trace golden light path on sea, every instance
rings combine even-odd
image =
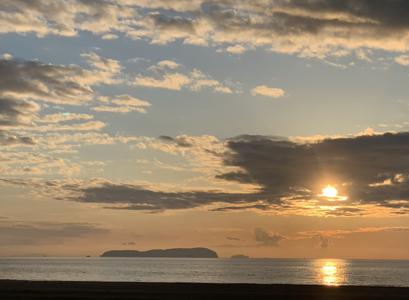
[[[346,264],[344,260],[338,259],[321,259],[316,261],[317,278],[318,282],[324,285],[331,286],[336,286],[340,285],[345,282],[346,270]]]

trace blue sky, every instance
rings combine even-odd
[[[123,85],[98,87],[95,91],[110,96],[119,93],[126,93],[148,100],[153,104],[146,115],[129,114],[121,116],[121,120],[117,120],[117,115],[102,113],[99,118],[110,121],[107,130],[112,133],[122,132],[129,134],[156,136],[163,134],[174,135],[183,134],[198,135],[211,133],[219,137],[224,138],[244,133],[291,136],[322,134],[327,135],[353,133],[369,127],[379,129],[379,124],[386,124],[392,129],[397,125],[404,125],[406,119],[407,87],[404,83],[408,75],[405,67],[393,62],[388,53],[380,52],[375,54],[372,63],[360,60],[353,56],[328,59],[328,61],[345,66],[345,69],[327,64],[326,61],[314,58],[301,58],[272,52],[267,49],[257,49],[241,54],[220,53],[214,48],[199,46],[185,45],[180,42],[158,46],[142,40],[133,41],[126,37],[106,41],[89,33],[70,38],[52,37],[37,38],[34,34],[20,35],[9,35],[1,38],[2,42],[1,51],[22,59],[37,59],[47,63],[85,65],[81,54],[93,51],[102,56],[118,60],[124,68],[124,75],[131,77],[145,70],[153,64],[162,60],[172,60],[183,65],[189,70],[196,68],[221,81],[230,81],[238,86],[239,92],[232,95],[217,94],[207,90],[199,93],[186,90],[173,91]],[[251,95],[249,91],[257,85],[266,85],[281,88],[286,92],[285,96],[279,99]],[[73,107],[71,111],[84,111],[84,108]],[[387,62],[376,62],[382,58],[387,58]]]

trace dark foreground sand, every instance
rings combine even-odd
[[[359,299],[403,299],[409,299],[409,288],[375,287],[354,287],[350,286],[338,287],[287,285],[265,285],[243,284],[206,284],[184,283],[124,283],[102,282],[45,282],[23,281],[0,280],[0,300],[27,299],[99,299],[179,299],[294,299],[326,299],[330,300],[339,299],[346,299],[350,300]]]

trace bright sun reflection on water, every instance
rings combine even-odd
[[[317,263],[317,268],[319,273],[318,275],[320,283],[325,285],[332,286],[337,286],[341,284],[345,281],[345,262],[342,260],[319,260]]]

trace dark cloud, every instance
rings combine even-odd
[[[118,61],[100,56],[93,52],[85,53],[81,55],[91,67],[89,69],[80,67],[76,65],[67,65],[49,64],[41,62],[37,60],[22,60],[9,57],[0,60],[0,96],[2,100],[0,104],[0,109],[5,106],[10,106],[10,99],[15,100],[26,100],[26,102],[20,102],[20,105],[34,105],[27,100],[45,101],[58,104],[79,105],[92,99],[93,95],[92,86],[102,84],[113,84],[118,82],[116,76],[120,73],[121,67]]]
[[[19,144],[28,145],[34,145],[35,143],[33,138],[10,132],[13,127],[25,127],[33,125],[33,120],[36,116],[41,107],[32,101],[21,100],[17,99],[9,98],[5,98],[0,96],[0,145],[5,146],[15,145]],[[1,95],[1,89],[0,92]]]
[[[194,20],[177,16],[171,16],[159,13],[160,12],[154,12],[149,15],[149,18],[153,21],[154,25],[158,30],[171,31],[183,31],[192,34],[196,33],[195,32]]]
[[[259,24],[260,28],[270,28],[282,33],[311,32],[315,33],[320,29],[324,29],[328,26],[335,27],[348,26],[354,26],[363,28],[372,26],[380,28],[387,27],[408,29],[409,23],[408,19],[409,15],[408,11],[409,7],[408,2],[404,0],[397,1],[383,0],[316,0],[309,1],[297,0],[281,1],[283,0],[257,1],[247,2],[244,0],[240,1],[210,1],[211,5],[207,7],[207,13],[214,16],[214,19],[219,21],[222,27],[224,23],[226,27],[241,26],[246,23],[250,26],[257,24],[252,21],[249,14],[242,14],[239,12],[254,12],[267,15],[271,14],[275,18],[271,18],[270,22],[263,25]],[[245,8],[242,11],[233,9],[239,7]]]
[[[122,184],[117,184],[109,182],[105,182],[94,186],[87,186],[69,185],[63,186],[63,189],[74,191],[74,196],[69,197],[70,200],[88,203],[99,203],[109,205],[110,208],[149,211],[158,211],[172,209],[186,209],[199,207],[219,203],[245,204],[247,200],[252,202],[251,198],[258,199],[258,195],[248,194],[232,194],[215,191],[168,192],[155,191],[147,189],[141,186]]]
[[[262,246],[278,247],[280,242],[281,241],[286,238],[278,234],[271,234],[264,230],[260,228],[256,228],[254,231],[255,239]]]
[[[0,145],[4,146],[17,145],[26,145],[31,146],[36,144],[35,140],[33,138],[25,136],[19,136],[0,130]]]
[[[161,140],[167,142],[176,144],[177,146],[184,147],[192,147],[193,145],[193,144],[189,142],[188,138],[185,136],[179,136],[175,138],[168,136],[163,136],[165,135],[161,136],[160,135],[159,140]]]
[[[409,133],[388,133],[381,135],[363,136],[347,138],[328,139],[320,142],[308,144],[301,144],[289,141],[266,137],[241,136],[228,141],[228,148],[232,151],[225,157],[225,165],[239,167],[242,171],[230,172],[217,176],[226,180],[257,184],[261,186],[265,194],[280,196],[303,198],[307,199],[315,196],[326,183],[334,183],[338,185],[340,191],[348,196],[351,201],[365,203],[378,204],[396,208],[407,207],[408,203],[393,202],[393,200],[409,200],[409,184],[408,180],[409,170]]]
[[[31,101],[20,100],[11,98],[4,98],[0,97],[0,127],[11,126],[24,126],[31,125],[33,118],[40,109],[39,105]],[[1,82],[0,84],[0,94],[1,92]]]
[[[212,211],[219,212],[236,211],[239,211],[251,209],[262,210],[267,210],[271,208],[271,206],[267,204],[256,204],[252,205],[248,205],[232,206],[224,206],[213,209],[212,210]],[[259,198],[261,199],[265,199],[267,195],[259,194]],[[245,198],[246,197],[242,198],[245,199]]]
[[[354,0],[319,0],[311,1],[293,0],[286,3],[288,7],[304,9],[313,13],[316,12],[341,13],[358,17],[364,19],[360,22],[367,20],[368,25],[370,20],[375,23],[386,27],[407,29],[409,25],[409,3],[404,0]]]
[[[91,75],[77,66],[71,66],[44,64],[38,61],[27,61],[15,59],[2,59],[0,62],[0,95],[7,96],[11,96],[18,99],[33,99],[58,103],[73,104],[77,104],[88,99],[92,95],[92,90],[85,80]]]

